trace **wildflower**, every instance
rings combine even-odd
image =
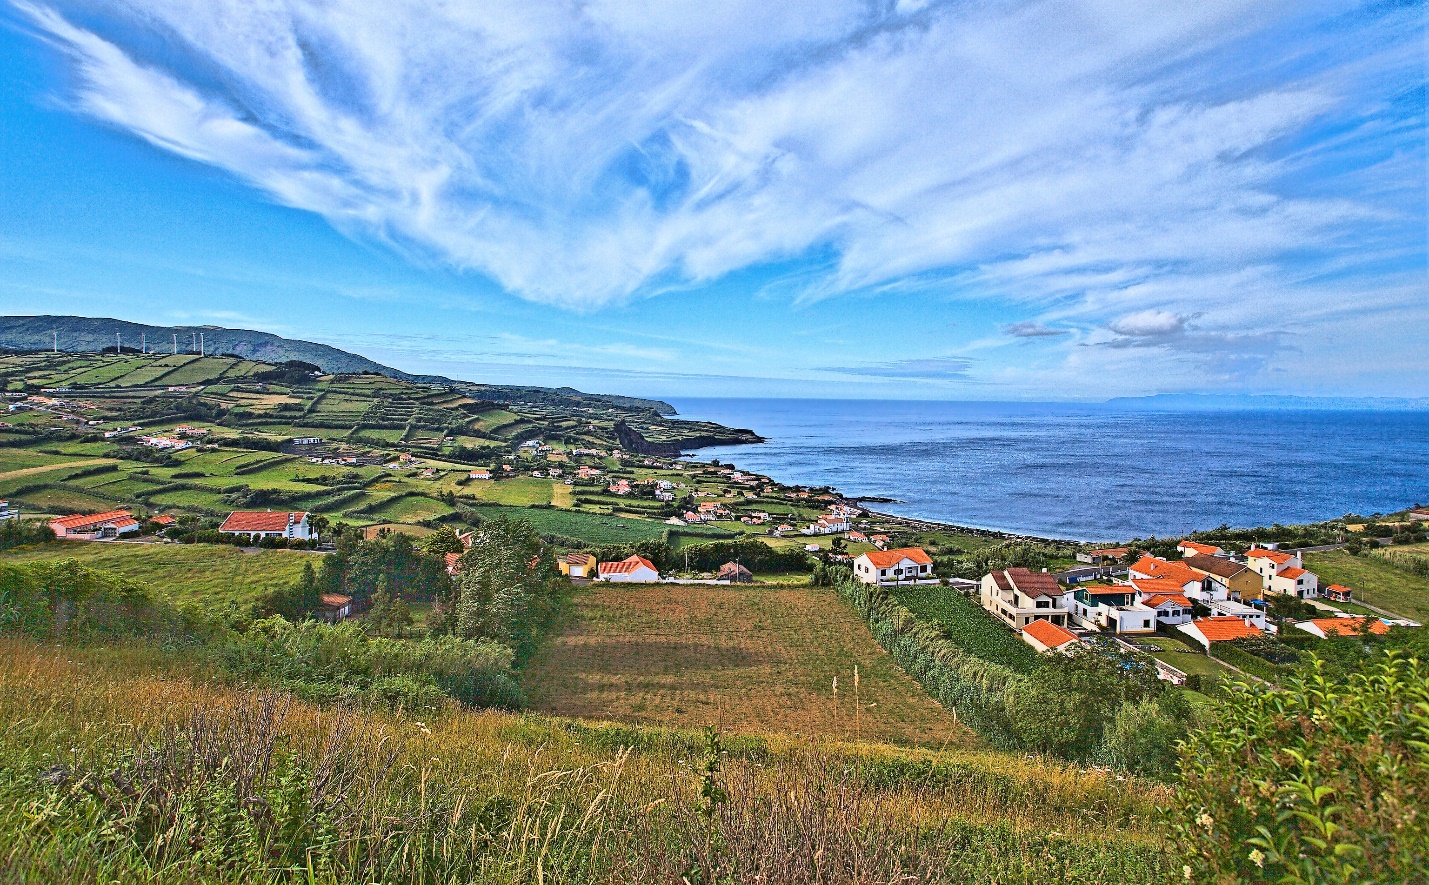
[[[1210,814],[1203,811],[1196,819],[1197,823],[1209,830],[1213,827],[1214,821]]]
[[[1263,868],[1263,864],[1265,856],[1259,849],[1253,849],[1249,854],[1249,859],[1258,867]]]
[[[1183,876],[1186,881],[1190,881],[1192,877],[1192,869],[1190,865],[1183,865]]]

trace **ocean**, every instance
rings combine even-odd
[[[1225,524],[1237,527],[1317,521],[1352,513],[1389,512],[1429,500],[1429,411],[1132,411],[1097,405],[943,402],[683,398],[670,401],[684,417],[752,429],[769,440],[764,444],[703,449],[699,453],[791,484],[836,486],[845,495],[891,497],[899,503],[869,505],[875,509],[910,517],[1047,537],[1106,541],[1182,534]]]

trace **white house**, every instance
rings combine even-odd
[[[1139,602],[1141,595],[1134,584],[1096,585],[1081,584],[1064,593],[1064,605],[1070,612],[1074,621],[1091,628],[1105,629],[1118,634],[1135,634],[1156,632],[1157,612]]]
[[[638,555],[633,555],[618,562],[600,562],[597,567],[598,579],[615,582],[640,582],[651,583],[660,581],[660,574],[654,564]]]
[[[1067,626],[1069,613],[1064,604],[1064,592],[1053,575],[1044,572],[1036,573],[1024,568],[1018,567],[991,573],[982,578],[980,589],[980,602],[985,609],[1015,629],[1022,629],[1033,620],[1044,619],[1059,626]]]
[[[855,575],[863,583],[876,585],[910,583],[933,578],[933,562],[922,548],[913,547],[885,551],[879,550],[868,551],[855,558],[853,566]]]
[[[1175,582],[1161,579],[1132,581],[1141,593],[1140,603],[1154,611],[1157,625],[1177,626],[1191,621],[1193,616],[1193,603],[1178,587]]]
[[[468,480],[490,480],[492,477],[491,470],[484,468],[476,469],[470,471],[468,475]]]
[[[220,532],[237,535],[257,535],[263,538],[278,538],[302,540],[306,541],[314,537],[307,512],[264,511],[233,511],[219,528]]]
[[[1270,577],[1265,592],[1292,596],[1302,599],[1319,598],[1318,576],[1314,573],[1299,567],[1291,566],[1282,569]]]
[[[1347,617],[1343,618],[1325,618],[1296,623],[1295,627],[1323,639],[1332,636],[1350,636],[1359,635],[1361,631],[1367,629],[1371,634],[1382,635],[1388,632],[1389,626],[1384,620],[1361,617]],[[1368,622],[1368,629],[1364,626]]]

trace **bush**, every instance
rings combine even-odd
[[[1181,785],[1173,814],[1174,842],[1189,851],[1193,873],[1206,882],[1403,883],[1422,880],[1429,863],[1429,816],[1422,813],[1423,796],[1429,795],[1429,675],[1418,660],[1393,653],[1377,657],[1343,680],[1328,678],[1319,662],[1278,690],[1234,684],[1232,701],[1223,705],[1214,726],[1193,734],[1184,747],[1180,765]]]

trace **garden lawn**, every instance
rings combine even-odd
[[[1429,578],[1420,577],[1397,568],[1385,561],[1369,556],[1355,557],[1341,550],[1305,554],[1305,567],[1319,576],[1320,586],[1336,583],[1350,587],[1354,593],[1354,598],[1423,623],[1429,622]]]
[[[578,589],[573,614],[565,630],[547,643],[525,671],[524,686],[533,709],[558,715],[690,728],[713,724],[739,734],[776,732],[930,746],[969,746],[977,739],[932,699],[882,651],[853,610],[832,592],[802,587],[593,584]],[[864,710],[855,721],[854,666],[860,670],[859,700]]]
[[[297,551],[263,550],[244,552],[226,545],[67,541],[17,548],[0,553],[0,562],[73,559],[92,567],[111,571],[147,585],[156,596],[177,604],[192,603],[223,605],[229,602],[244,604],[253,602],[267,590],[286,585],[297,579],[305,562],[317,568],[320,556]]]

